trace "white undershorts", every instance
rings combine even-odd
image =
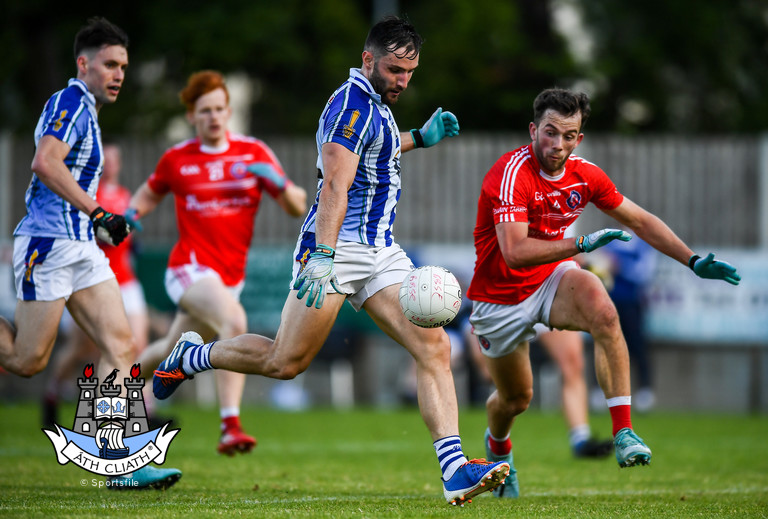
[[[536,291],[523,301],[515,305],[509,305],[474,301],[470,321],[479,340],[483,354],[492,358],[498,358],[512,353],[520,343],[531,340],[537,335],[536,324],[541,323],[552,329],[549,323],[551,307],[561,279],[567,270],[580,268],[575,261],[569,260],[559,264],[552,273]]]
[[[395,243],[390,246],[372,246],[362,243],[339,240],[336,245],[334,264],[335,273],[339,281],[339,288],[347,295],[347,299],[355,310],[359,311],[367,299],[386,287],[396,284],[400,284],[414,268],[413,264],[401,247]],[[306,247],[306,236],[300,236],[294,254],[294,259],[305,255],[301,248]],[[304,264],[297,260],[293,266],[293,276],[290,286],[292,290],[294,282]],[[326,289],[326,293],[336,293],[329,283]]]
[[[27,301],[54,301],[62,298],[67,299],[74,293],[98,284],[115,277],[103,252],[94,241],[80,241],[63,238],[45,238],[25,236],[15,236],[14,241],[13,261],[17,299]]]
[[[147,308],[145,296],[142,286],[138,280],[133,279],[120,285],[120,289],[125,309],[127,315],[144,314]]]
[[[204,265],[194,264],[187,264],[169,268],[165,272],[164,284],[168,295],[170,299],[174,304],[178,305],[185,292],[193,285],[202,279],[209,277],[217,279],[224,284],[219,274],[213,269]],[[225,286],[233,297],[239,302],[244,285],[244,281],[234,286]]]

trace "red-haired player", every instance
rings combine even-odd
[[[154,369],[171,350],[180,334],[186,330],[195,330],[208,341],[233,337],[247,332],[246,313],[238,298],[244,286],[247,255],[252,239],[254,221],[264,190],[292,217],[302,216],[306,209],[306,191],[289,180],[276,156],[266,144],[258,139],[229,133],[228,125],[232,112],[229,101],[229,92],[221,74],[215,71],[202,71],[191,75],[180,97],[187,110],[187,120],[196,130],[196,137],[178,144],[165,152],[151,176],[134,194],[131,205],[141,217],[151,212],[169,192],[174,194],[179,238],[171,251],[164,285],[170,298],[179,307],[167,336],[149,346],[140,359],[143,369]],[[239,417],[241,399],[245,381],[244,374],[218,370],[216,377],[222,424],[218,451],[228,455],[251,451],[257,441],[242,430]]]

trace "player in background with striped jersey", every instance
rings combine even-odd
[[[616,239],[628,242],[632,235],[619,229],[605,229],[570,239],[563,234],[590,202],[631,230],[656,249],[692,269],[698,277],[722,280],[735,285],[741,280],[733,266],[714,259],[713,253],[701,259],[661,220],[623,196],[599,167],[571,154],[583,138],[582,129],[590,113],[588,96],[561,89],[546,89],[534,100],[534,117],[528,128],[533,143],[504,154],[485,176],[478,204],[477,222],[474,233],[477,259],[474,276],[467,295],[473,301],[472,322],[497,390],[487,400],[488,427],[484,441],[488,458],[513,463],[510,430],[516,416],[526,410],[532,398],[532,379],[528,342],[535,335],[534,324],[542,323],[553,329],[589,331],[595,343],[595,367],[598,381],[606,397],[612,420],[616,460],[622,468],[651,462],[651,451],[633,431],[630,413],[631,404],[629,359],[617,312],[603,284],[594,273],[579,268],[571,258],[581,252],[588,253]],[[518,497],[519,490],[514,467],[505,483],[493,492],[498,497]]]
[[[171,252],[165,278],[167,294],[179,307],[167,335],[151,344],[140,357],[141,365],[153,370],[167,356],[181,333],[187,330],[196,330],[207,341],[234,337],[247,331],[246,313],[239,299],[244,284],[247,255],[252,241],[254,222],[264,191],[271,196],[289,216],[298,217],[306,211],[306,191],[288,179],[278,159],[269,147],[259,139],[230,133],[227,127],[232,113],[227,86],[220,72],[207,70],[192,74],[180,95],[189,122],[195,129],[196,137],[173,146],[160,159],[154,172],[135,193],[130,205],[140,217],[149,214],[170,193],[174,194],[179,238]],[[245,383],[245,374],[222,370],[215,373],[221,418],[221,431],[217,451],[231,456],[238,452],[250,452],[256,444],[256,439],[244,432],[240,420],[240,406]]]
[[[0,365],[18,375],[29,377],[43,370],[48,363],[65,306],[79,325],[101,350],[99,371],[102,378],[116,369],[128,374],[136,355],[136,346],[124,309],[118,284],[106,258],[95,242],[95,236],[116,246],[123,241],[131,230],[124,216],[106,211],[99,206],[95,199],[103,164],[103,151],[97,115],[103,105],[115,102],[122,86],[128,62],[128,38],[124,31],[103,18],[91,18],[75,37],[74,52],[78,76],[69,80],[68,87],[54,94],[46,104],[35,131],[36,150],[31,166],[33,176],[25,197],[26,214],[14,231],[14,267],[17,296],[15,326],[0,317]],[[147,465],[137,471],[111,479],[120,481],[109,488],[168,488],[182,476],[178,469],[160,469]]]
[[[169,396],[183,380],[208,369],[227,369],[289,380],[306,369],[323,345],[345,300],[357,310],[364,308],[380,328],[409,351],[416,361],[418,400],[423,418],[431,434],[442,473],[445,499],[451,504],[461,504],[501,483],[509,469],[508,463],[489,463],[484,460],[466,460],[459,435],[456,393],[450,367],[450,342],[444,329],[422,329],[410,323],[402,313],[398,300],[399,286],[414,265],[393,239],[392,230],[401,184],[400,159],[402,152],[434,145],[445,137],[458,135],[458,121],[453,114],[438,109],[421,129],[400,133],[391,110],[418,67],[422,39],[409,22],[389,16],[372,27],[362,53],[362,68],[351,68],[349,78],[333,93],[322,112],[316,137],[318,152],[318,193],[297,240],[292,288],[283,307],[281,323],[275,341],[258,335],[248,335],[206,344],[195,333],[184,333],[171,354],[154,374],[154,392],[160,399]]]

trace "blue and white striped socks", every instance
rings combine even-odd
[[[461,440],[459,436],[449,436],[438,440],[433,443],[438,459],[442,473],[442,479],[446,481],[450,480],[458,468],[468,461],[463,452],[461,445]]]
[[[188,375],[198,373],[209,370],[213,368],[210,362],[210,350],[216,341],[213,342],[192,347],[184,352],[182,359],[182,370]]]

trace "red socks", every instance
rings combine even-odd
[[[624,428],[632,428],[631,417],[631,405],[618,405],[609,407],[613,426],[613,436],[620,430]]]
[[[507,437],[505,441],[496,441],[490,435],[488,439],[491,452],[498,456],[505,456],[511,452],[512,446],[511,438]]]

